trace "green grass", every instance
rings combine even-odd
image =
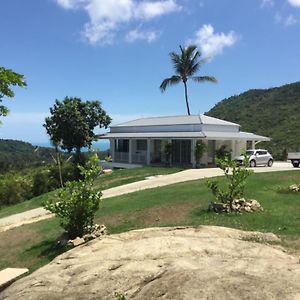
[[[207,212],[208,203],[214,200],[212,195],[206,186],[205,180],[201,180],[176,184],[159,188],[146,190],[103,200],[100,210],[96,214],[96,223],[103,223],[107,225],[109,233],[117,233],[140,228],[160,226],[186,226],[211,225],[224,226],[248,230],[255,230],[265,232],[272,232],[281,236],[283,240],[281,244],[295,251],[300,251],[300,198],[298,193],[278,193],[278,189],[300,181],[300,171],[290,171],[289,172],[257,173],[250,176],[246,190],[246,197],[258,200],[264,208],[263,212],[238,214],[216,214]],[[16,228],[0,234],[1,241],[0,246],[0,268],[9,267],[29,267],[31,271],[50,261],[57,255],[66,250],[55,246],[54,240],[62,233],[58,220],[56,218]],[[218,178],[218,179],[224,183],[224,178]]]
[[[142,167],[144,168],[128,169],[122,169],[116,170],[109,174],[100,177],[96,179],[95,184],[96,189],[102,190],[126,184],[142,180],[147,176],[162,175],[169,174],[181,171],[183,168],[174,168],[152,167]],[[33,198],[14,205],[2,207],[0,210],[0,218],[2,218],[14,214],[23,212],[32,209],[36,208],[41,207],[43,203],[55,196],[55,191],[53,191]]]

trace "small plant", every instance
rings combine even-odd
[[[84,167],[78,166],[79,169],[83,178],[78,181],[71,181],[67,182],[65,187],[58,192],[59,201],[49,201],[45,204],[45,208],[58,216],[60,219],[61,226],[68,232],[70,238],[82,237],[87,227],[93,225],[94,216],[99,207],[101,199],[101,192],[96,192],[93,188],[93,183],[95,178],[99,173],[101,169],[98,163],[98,158],[96,154],[93,154],[89,159]]]
[[[221,145],[219,149],[216,149],[216,157],[218,160],[226,158],[226,157],[229,158],[231,157],[230,151],[228,149],[227,151],[227,146],[225,145]]]
[[[104,158],[106,162],[112,162],[113,160],[111,156],[110,155],[106,155],[108,156],[104,156],[106,157]]]
[[[195,150],[194,152],[196,164],[197,167],[200,166],[200,161],[207,148],[205,143],[202,141],[200,141],[198,140],[195,146]]]
[[[171,164],[172,148],[172,144],[171,143],[167,143],[164,148],[164,151],[166,162],[170,167]]]
[[[126,295],[122,293],[116,292],[115,291],[115,295],[114,293],[116,300],[127,300]]]
[[[219,167],[224,171],[224,175],[228,182],[227,188],[223,189],[219,188],[218,182],[215,180],[208,180],[207,185],[211,190],[213,194],[218,202],[228,203],[232,210],[232,203],[234,199],[241,199],[244,195],[244,191],[246,180],[254,171],[250,170],[243,166],[238,166],[235,161],[232,160],[227,157],[223,159],[219,159],[218,162]],[[248,166],[249,164],[249,158],[245,155],[245,165]]]

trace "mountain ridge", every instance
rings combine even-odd
[[[238,95],[235,95],[222,100],[205,114],[209,116],[240,124],[243,131],[248,131],[257,134],[270,137],[272,141],[265,143],[261,143],[259,147],[265,147],[272,152],[276,159],[286,159],[286,153],[289,151],[298,151],[300,147],[300,81],[287,84],[282,86],[265,89],[251,89]]]

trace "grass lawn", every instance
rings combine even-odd
[[[181,183],[154,189],[145,190],[104,200],[96,216],[96,223],[106,224],[110,233],[117,233],[133,229],[158,226],[170,226],[189,225],[193,226],[204,225],[214,225],[232,227],[247,230],[256,230],[264,232],[272,232],[281,236],[283,245],[294,251],[300,251],[300,195],[296,193],[278,193],[278,189],[300,181],[300,172],[296,171],[289,172],[257,173],[250,176],[246,190],[246,197],[256,199],[262,204],[264,211],[250,214],[246,213],[237,215],[219,215],[207,212],[208,203],[213,200],[213,196],[206,186],[205,180]],[[7,267],[28,267],[31,271],[45,264],[50,261],[63,250],[54,246],[54,241],[62,232],[57,219],[50,219],[33,224],[25,225],[0,234],[0,269]],[[217,179],[224,183],[224,178]]]
[[[116,170],[109,174],[107,174],[96,179],[95,184],[95,188],[101,190],[107,189],[118,186],[142,180],[147,176],[162,175],[174,173],[183,170],[182,168],[178,168],[150,167],[141,167],[143,168],[129,169],[122,169]],[[53,191],[33,198],[14,205],[2,207],[0,210],[0,218],[8,216],[14,214],[19,213],[42,206],[43,202],[47,201],[50,197],[55,197],[55,191]]]

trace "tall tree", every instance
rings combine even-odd
[[[55,104],[50,110],[51,116],[46,118],[43,125],[46,129],[51,141],[54,145],[59,146],[63,149],[69,152],[75,151],[75,163],[81,163],[81,147],[91,147],[91,142],[97,139],[93,131],[96,126],[107,128],[111,122],[111,118],[106,113],[99,101],[89,101],[83,102],[80,98],[74,97],[66,97],[63,101],[56,100]]]
[[[13,86],[25,87],[27,85],[24,79],[24,76],[13,71],[9,69],[5,69],[4,67],[0,67],[0,116],[5,116],[7,115],[9,111],[6,106],[5,106],[1,104],[5,96],[11,98],[15,97],[14,96],[14,92],[12,89]]]
[[[207,81],[212,82],[217,82],[216,78],[211,76],[194,76],[200,68],[206,61],[206,59],[201,59],[201,53],[197,50],[197,46],[191,45],[186,48],[180,47],[181,53],[179,54],[172,52],[169,55],[173,64],[175,72],[177,74],[163,80],[160,86],[161,92],[164,92],[168,86],[174,85],[183,82],[184,86],[186,106],[188,115],[190,115],[190,110],[188,97],[188,93],[187,82],[190,78],[194,81],[199,83]]]

